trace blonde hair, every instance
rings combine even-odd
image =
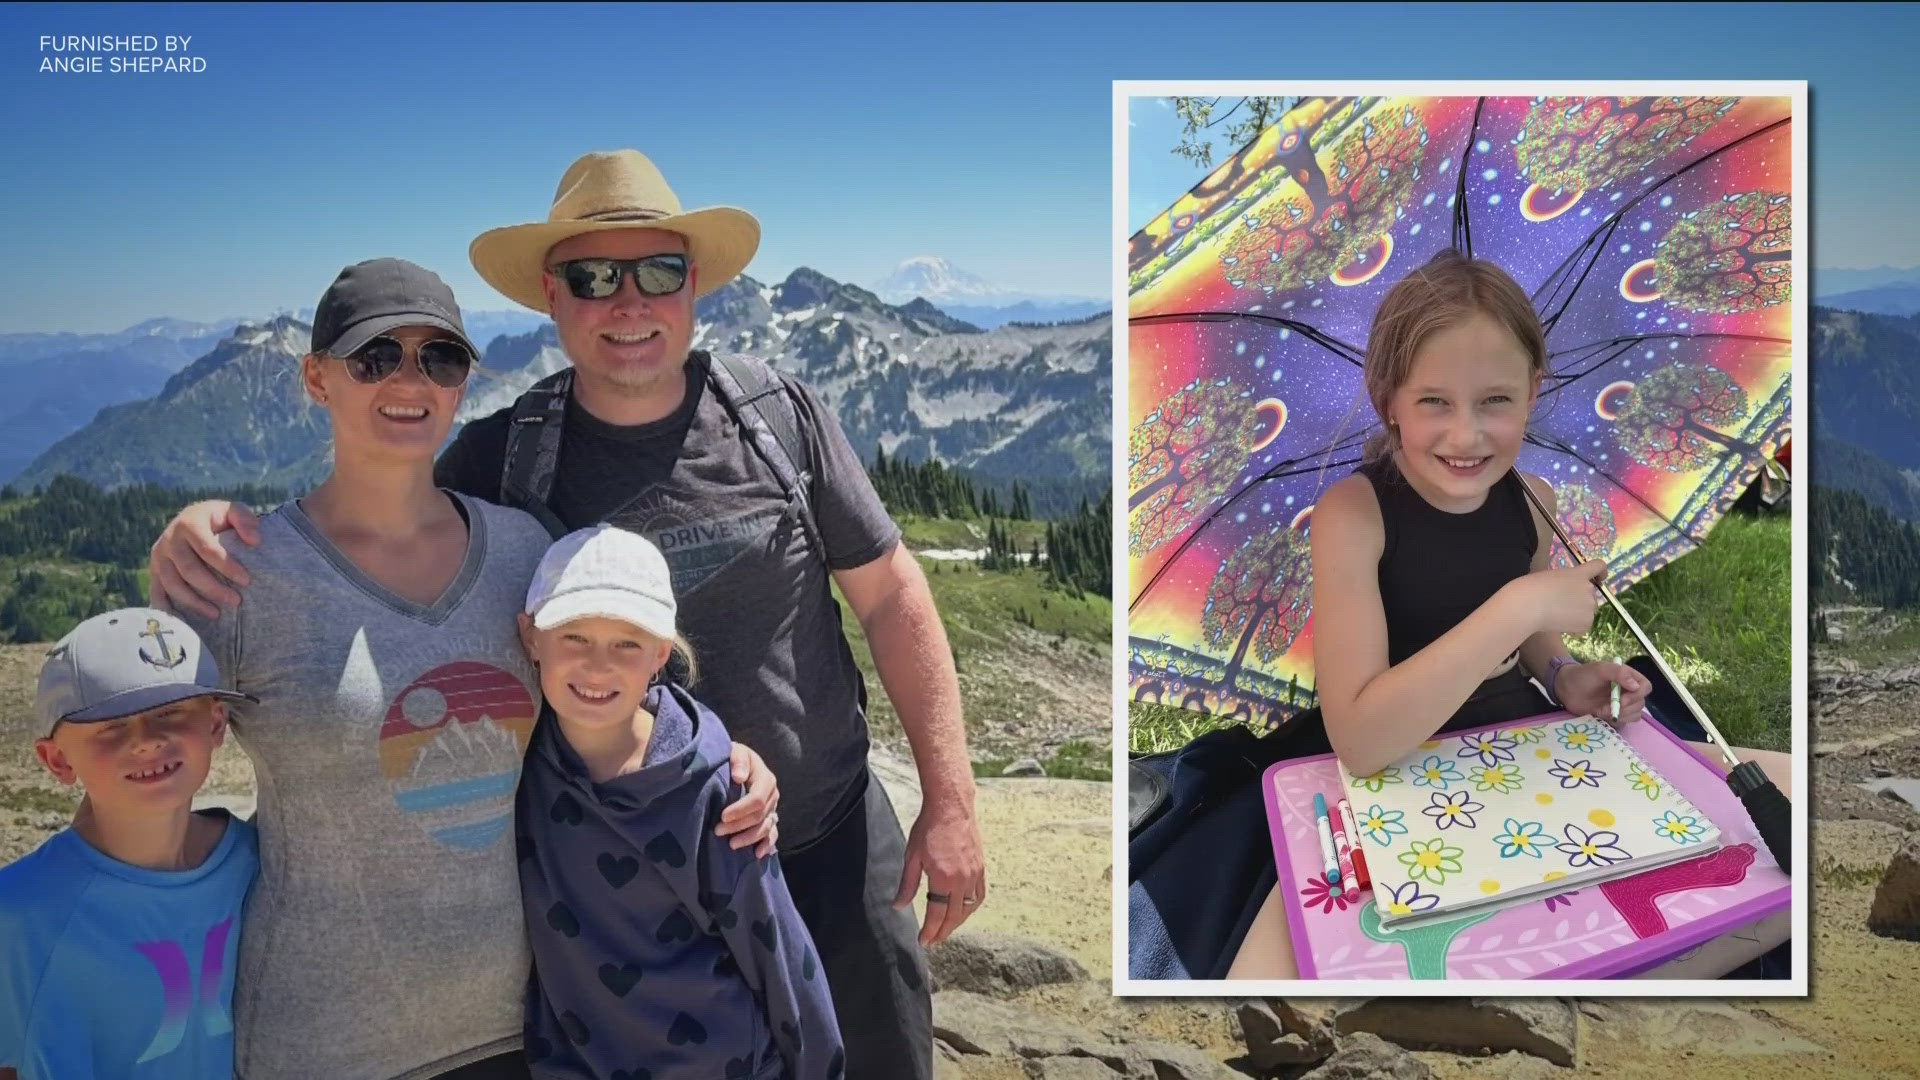
[[[1398,448],[1398,434],[1387,417],[1390,398],[1409,378],[1416,355],[1433,335],[1477,313],[1488,315],[1507,329],[1529,357],[1529,383],[1547,373],[1545,334],[1529,296],[1509,274],[1490,261],[1470,258],[1452,247],[1439,252],[1391,288],[1377,310],[1367,339],[1363,384],[1383,428],[1367,440],[1362,460],[1372,463]]]
[[[684,636],[676,632],[670,643],[670,653],[667,666],[662,669],[663,673],[671,667],[673,656],[677,655],[681,659],[685,674],[683,686],[691,688],[698,679],[698,669],[693,650],[691,645]]]

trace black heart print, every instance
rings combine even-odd
[[[757,941],[770,952],[776,949],[777,940],[775,923],[770,919],[768,920],[756,920],[752,923],[751,930]]]
[[[584,1046],[590,1041],[591,1033],[583,1022],[573,1012],[569,1011],[561,1014],[559,1019],[560,1025],[567,1038],[576,1045]]]
[[[828,1080],[839,1080],[844,1075],[845,1065],[845,1053],[844,1048],[836,1048],[828,1064],[827,1073]]]
[[[706,1028],[685,1012],[679,1012],[669,1028],[668,1039],[671,1045],[680,1046],[689,1043],[704,1044],[707,1039]]]
[[[753,1060],[751,1052],[745,1058],[729,1059],[726,1063],[724,1073],[726,1080],[750,1080],[753,1069]]]
[[[740,971],[732,954],[723,952],[715,960],[713,967],[713,972],[716,978],[728,978],[740,976]]]
[[[697,931],[692,921],[683,910],[675,909],[662,922],[656,934],[656,940],[661,943],[692,940]]]
[[[685,853],[677,838],[670,832],[662,832],[647,843],[643,850],[648,858],[658,863],[663,863],[674,868],[679,868],[685,865],[686,859]]]
[[[787,1046],[790,1050],[797,1047],[800,1036],[798,1028],[792,1021],[783,1019],[779,1023],[779,1028]]]
[[[599,979],[607,989],[617,996],[624,998],[641,977],[643,973],[642,969],[636,965],[629,963],[617,966],[607,963],[601,965],[598,970]]]
[[[619,889],[631,881],[638,872],[640,864],[637,858],[631,856],[617,857],[609,853],[601,853],[596,860],[597,868],[602,876],[612,888]]]
[[[564,902],[557,902],[548,910],[547,921],[550,927],[568,938],[577,937],[580,931],[580,925],[577,918]]]
[[[814,980],[816,972],[816,962],[815,957],[811,949],[806,949],[803,955],[802,974],[804,980],[810,982]]]
[[[561,823],[578,826],[583,820],[583,808],[570,792],[562,792],[556,799],[550,811],[550,818],[556,823]]]

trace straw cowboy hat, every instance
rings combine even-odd
[[[738,275],[756,252],[760,231],[757,219],[742,209],[720,206],[685,211],[655,164],[636,150],[589,153],[575,161],[560,180],[547,221],[496,228],[479,235],[470,245],[470,260],[481,277],[507,297],[535,311],[548,312],[541,281],[548,250],[563,240],[584,233],[614,229],[657,228],[685,235],[693,265],[698,268],[695,297],[711,292]]]

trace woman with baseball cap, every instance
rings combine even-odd
[[[232,730],[256,765],[261,872],[249,900],[235,1011],[237,1073],[249,1077],[527,1077],[520,1045],[528,955],[517,874],[513,798],[539,705],[539,683],[517,640],[516,615],[550,536],[530,515],[436,488],[432,460],[451,429],[476,357],[450,290],[436,275],[402,259],[378,259],[345,268],[319,302],[300,378],[305,394],[328,413],[333,435],[331,472],[317,488],[259,518],[257,539],[224,534],[221,541],[247,565],[242,604],[216,618],[189,616],[235,688],[259,699],[233,709]],[[771,778],[752,752],[735,746],[736,773],[755,790],[720,828],[770,849]]]

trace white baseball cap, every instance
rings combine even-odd
[[[670,642],[675,636],[676,606],[671,587],[671,575],[664,556],[654,544],[638,534],[603,523],[568,534],[550,545],[537,567],[526,597],[525,611],[542,631],[576,619],[599,616],[625,622]]]

